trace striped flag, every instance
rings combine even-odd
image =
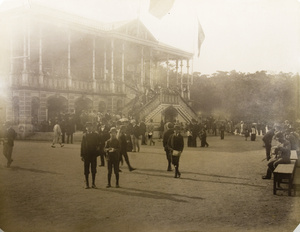
[[[176,0],[150,0],[149,12],[154,16],[158,18],[159,19],[163,18],[171,9],[175,1]]]
[[[198,20],[198,57],[200,56],[200,52],[201,46],[205,38],[205,34],[204,33],[201,25],[199,19]]]

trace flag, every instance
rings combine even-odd
[[[198,57],[200,56],[200,52],[201,46],[205,38],[205,34],[204,33],[201,25],[199,19],[198,20]]]
[[[166,15],[169,12],[173,5],[175,1],[176,0],[150,0],[149,12],[154,16],[160,19]]]

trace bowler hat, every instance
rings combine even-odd
[[[180,130],[181,129],[179,125],[175,125],[174,129],[176,130]]]
[[[86,122],[86,126],[92,126],[93,125],[92,122]]]
[[[169,129],[174,128],[174,127],[173,123],[168,123],[168,127]]]

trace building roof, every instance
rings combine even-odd
[[[150,30],[145,25],[142,21],[136,18],[126,20],[105,22],[100,20],[104,20],[100,13],[105,10],[97,8],[96,7],[99,0],[90,0],[87,5],[82,3],[86,1],[72,1],[72,3],[77,4],[77,7],[67,7],[71,4],[71,0],[64,0],[63,2],[59,0],[5,0],[0,7],[0,12],[3,18],[4,16],[12,17],[17,17],[30,12],[30,14],[43,20],[47,20],[47,18],[54,19],[66,23],[75,27],[80,27],[97,34],[102,33],[106,33],[121,39],[126,37],[126,40],[139,42],[141,44],[150,45],[156,49],[170,54],[172,60],[172,55],[177,56],[181,56],[184,58],[191,58],[193,54],[162,43],[158,41]],[[141,36],[125,33],[125,29],[133,26],[137,26],[147,34],[146,39]],[[85,10],[81,10],[83,6]]]

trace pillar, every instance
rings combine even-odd
[[[71,68],[71,33],[69,30],[68,37],[68,87],[71,88],[72,86]]]
[[[39,31],[39,84],[42,88],[44,85],[44,76],[43,71],[42,54],[43,50],[42,49],[42,30],[40,26]]]
[[[189,59],[187,59],[187,97],[189,101],[190,99],[190,79],[189,81],[190,77],[189,70],[190,66],[189,63]]]
[[[107,78],[106,74],[107,60],[107,54],[105,53],[107,53],[106,49],[106,45],[104,42],[104,52],[103,57],[104,55],[104,62],[103,66],[104,64],[103,70],[104,68],[104,79],[106,82]]]
[[[96,90],[96,74],[95,70],[96,62],[96,50],[95,52],[96,48],[96,40],[94,36],[93,39],[93,45],[92,60],[92,73],[93,87],[94,93]]]
[[[166,65],[167,63],[167,88],[169,88],[169,54],[167,57]]]
[[[14,50],[13,41],[14,43],[13,38],[13,34],[11,29],[10,34],[11,35],[10,38],[11,38],[10,43],[10,68],[9,81],[8,85],[10,86],[13,84],[13,80],[14,64],[14,60],[13,56]]]
[[[178,82],[178,59],[176,59],[176,85],[180,84]]]
[[[181,58],[181,65],[180,63],[181,71],[180,85],[181,91],[181,97],[184,97],[183,86],[183,61]]]
[[[192,57],[192,61],[191,74],[191,85],[193,85],[194,81],[194,70],[193,72],[194,68],[194,60]]]
[[[23,30],[23,63],[22,80],[22,85],[27,86],[29,85],[28,78],[27,61],[28,56],[27,55],[27,45],[28,47],[27,41],[28,31],[27,33],[28,27],[29,26],[25,24]]]
[[[123,41],[122,46],[122,59],[121,57],[122,61],[121,61],[122,63],[121,72],[122,88],[122,92],[125,93],[125,45]]]
[[[153,51],[151,48],[150,53],[149,68],[150,83],[150,89],[154,89],[153,78],[153,73],[152,66],[153,60],[152,62],[153,58]]]
[[[111,39],[111,75],[110,84],[110,88],[113,93],[115,92],[114,76],[114,41],[115,40]]]
[[[144,80],[145,82],[144,77],[144,47],[142,47],[141,52],[141,62],[140,64],[141,68],[140,72],[141,70],[141,81],[140,81],[142,92],[144,89],[144,83],[145,85]]]

